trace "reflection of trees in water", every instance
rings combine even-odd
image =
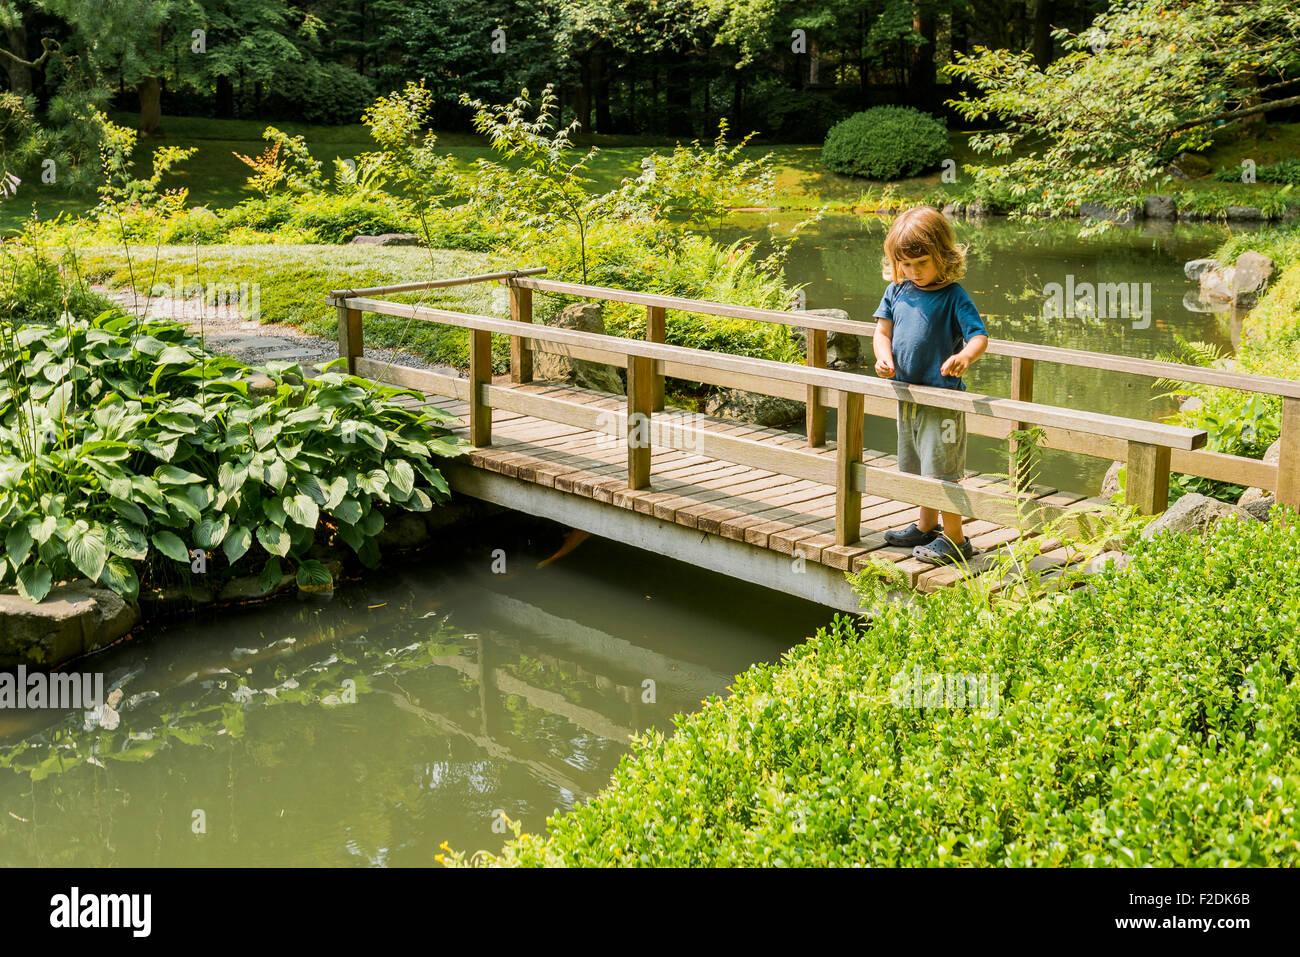
[[[440,840],[454,835],[427,817],[453,797],[460,818],[488,820],[507,794],[537,795],[541,812],[596,791],[625,749],[636,720],[628,684],[538,650],[526,657],[527,641],[463,635],[447,624],[415,621],[424,638],[391,648],[361,637],[337,639],[333,629],[321,631],[319,646],[298,651],[280,641],[232,658],[157,694],[128,697],[117,728],[86,727],[79,713],[19,743],[0,748],[0,795],[15,817],[0,822],[0,859],[15,863],[82,865],[244,863],[358,864],[386,862],[429,863]],[[189,828],[195,807],[205,811],[207,834],[194,835]],[[345,740],[358,732],[367,734],[362,749]],[[374,734],[376,725],[392,728],[392,734]]]

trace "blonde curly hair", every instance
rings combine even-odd
[[[884,241],[884,254],[881,261],[883,278],[893,283],[902,282],[903,276],[899,260],[931,256],[939,272],[938,283],[949,283],[965,276],[967,246],[956,242],[955,231],[940,211],[931,206],[915,206],[904,211],[895,218]]]

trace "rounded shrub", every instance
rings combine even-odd
[[[822,149],[822,161],[827,168],[835,172],[881,180],[888,180],[916,175],[937,165],[948,150],[948,131],[944,122],[916,109],[899,106],[879,106],[854,114],[838,123],[829,130]]]

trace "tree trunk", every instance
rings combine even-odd
[[[136,87],[140,100],[140,114],[139,131],[142,136],[158,135],[161,131],[161,83],[158,77],[147,77]]]
[[[603,134],[612,133],[612,127],[610,109],[610,80],[603,55],[597,54],[593,58],[593,88],[595,99],[596,121],[595,130]]]
[[[1050,65],[1052,58],[1052,38],[1050,33],[1052,8],[1051,0],[1035,0],[1035,8],[1033,20],[1033,50],[1035,66],[1044,71]]]
[[[668,104],[668,133],[675,135],[689,135],[692,131],[690,76],[684,62],[678,61],[667,89]]]
[[[731,110],[732,116],[732,129],[738,131],[746,125],[743,120],[743,70],[735,70]]]
[[[580,125],[580,132],[585,134],[591,132],[592,88],[592,70],[590,58],[584,57],[581,64],[580,73],[580,86],[576,92],[575,105],[576,118]]]
[[[31,67],[5,58],[11,91],[20,96],[24,96],[33,92],[34,86]],[[28,55],[28,36],[25,26],[20,22],[5,29],[8,49],[17,56],[29,60],[35,59]]]
[[[914,50],[911,64],[910,77],[913,95],[919,104],[926,109],[931,109],[936,77],[935,58],[937,18],[931,0],[920,0],[915,6],[913,28],[923,36],[923,43]]]
[[[218,76],[216,84],[216,91],[215,104],[217,116],[221,118],[234,118],[234,86],[229,76]]]

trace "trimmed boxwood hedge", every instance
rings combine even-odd
[[[948,132],[944,122],[914,108],[898,106],[879,106],[851,115],[831,128],[827,134],[821,153],[823,165],[834,172],[880,180],[890,180],[917,175],[938,165],[948,152]]]
[[[1291,510],[1270,524],[1227,521],[1203,539],[1167,534],[1135,545],[1131,565],[1094,576],[1090,586],[1047,603],[993,611],[958,593],[931,597],[915,609],[889,604],[870,626],[843,617],[773,665],[757,664],[737,679],[731,699],[710,698],[699,713],[677,718],[674,736],[639,735],[607,787],[587,805],[548,821],[551,837],[524,835],[487,862],[529,865],[1290,865],[1300,856],[1300,681],[1300,524]],[[1003,693],[996,717],[977,710],[897,708],[890,703],[890,676],[918,665],[936,672],[998,672]]]

